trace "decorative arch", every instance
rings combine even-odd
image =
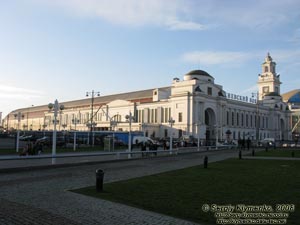
[[[210,141],[211,139],[215,139],[216,137],[215,127],[216,123],[216,115],[215,111],[211,108],[207,108],[205,111],[205,116],[206,134],[206,141]]]

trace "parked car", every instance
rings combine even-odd
[[[260,145],[264,147],[274,147],[275,146],[275,142],[274,138],[266,138],[260,142]]]

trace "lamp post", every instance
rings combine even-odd
[[[115,147],[115,129],[118,124],[118,121],[114,120],[110,120],[111,131],[112,130],[113,130],[112,145],[112,151],[114,151]]]
[[[43,134],[45,137],[45,129],[47,126],[47,124],[44,124],[42,125],[43,129]]]
[[[140,124],[141,126],[141,130],[143,133],[143,145],[145,145],[146,129],[146,123],[142,123]]]
[[[48,105],[49,111],[53,112],[54,114],[54,118],[53,122],[54,126],[53,130],[52,147],[52,157],[54,157],[55,157],[56,153],[56,126],[58,121],[57,120],[58,112],[63,110],[64,109],[64,105],[59,105],[58,100],[55,100],[54,105],[53,103],[49,103]],[[55,159],[53,158],[52,159],[52,163],[55,163]]]
[[[171,128],[170,143],[170,154],[172,154],[173,146],[173,124],[175,123],[175,119],[174,121],[171,117],[168,121],[168,123],[169,123]]]
[[[80,122],[79,119],[75,119],[77,118],[73,119],[72,118],[72,123],[75,125],[74,134],[73,149],[75,152],[76,150],[76,140],[77,136],[76,138],[77,133],[76,129],[76,125]]]
[[[201,129],[200,125],[201,127],[201,122],[198,121],[197,124],[197,150],[200,151],[200,127]]]
[[[25,118],[23,117],[25,116],[20,113],[22,112],[19,112],[13,116],[17,119],[18,123],[17,124],[17,133],[16,148],[16,152],[19,152],[19,145],[20,129],[20,123],[21,119]]]
[[[132,143],[131,132],[132,121],[136,120],[135,119],[132,115],[131,111],[130,111],[128,116],[127,114],[125,118],[127,118],[125,119],[129,121],[129,128],[128,143],[128,151],[131,152],[131,147]],[[131,158],[131,154],[128,154],[128,158]]]
[[[259,118],[259,92],[255,92],[257,93],[252,93],[252,98],[255,97],[256,97],[256,125],[255,123],[256,129],[256,142],[258,142],[259,136],[259,121],[260,123]]]
[[[214,125],[215,129],[216,137],[216,150],[218,147],[218,141],[219,127],[216,125]]]
[[[90,92],[86,92],[86,97],[89,97],[91,94],[91,114],[90,123],[87,124],[90,129],[90,139],[93,138],[91,142],[90,140],[90,144],[92,141],[92,145],[94,145],[94,138],[92,136],[94,130],[94,126],[98,125],[97,124],[93,122],[94,115],[93,113],[94,101],[95,95],[98,96],[100,96],[100,92],[96,92],[93,90]]]

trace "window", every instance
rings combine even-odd
[[[229,112],[227,110],[227,125],[229,125]]]
[[[270,87],[266,86],[264,87],[263,88],[263,93],[268,93],[269,92],[269,88]]]
[[[182,112],[178,113],[178,122],[182,122],[182,118],[183,120],[182,116]]]
[[[241,117],[241,126],[244,126],[244,114],[242,112]]]
[[[237,126],[239,126],[239,113],[237,113]]]
[[[165,138],[168,137],[168,129],[165,129],[164,132],[164,136]]]
[[[234,126],[234,112],[232,112],[232,126]]]
[[[163,109],[165,110],[165,120],[164,118],[165,123],[167,123],[169,118],[169,112],[168,108]]]
[[[264,72],[268,72],[268,66],[265,66],[264,71]]]
[[[208,95],[212,95],[212,88],[210,87],[208,87],[207,92]]]

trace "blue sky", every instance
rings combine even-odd
[[[47,104],[55,100],[66,101],[85,98],[86,91],[99,91],[103,95],[158,87],[169,86],[174,76],[182,79],[184,74],[195,69],[203,69],[216,78],[215,82],[223,86],[225,91],[241,95],[249,95],[256,90],[257,75],[261,72],[261,64],[269,51],[277,65],[277,72],[281,75],[282,93],[300,88],[300,0],[294,0],[183,0],[11,0],[0,0],[0,111],[5,115],[11,111],[18,108]]]

